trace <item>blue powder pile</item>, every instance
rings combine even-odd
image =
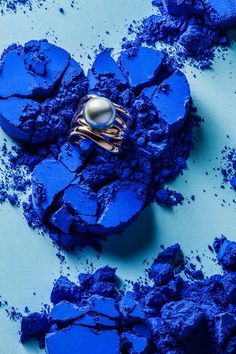
[[[236,243],[228,240],[223,236],[216,239],[213,245],[219,262],[222,266],[224,271],[222,275],[214,275],[207,279],[200,280],[185,280],[180,276],[179,271],[185,268],[185,261],[178,243],[161,251],[148,270],[149,281],[134,283],[132,291],[125,291],[117,288],[116,269],[106,266],[96,270],[93,274],[78,274],[80,285],[73,283],[67,277],[62,276],[55,282],[51,295],[52,309],[48,312],[32,313],[22,318],[21,327],[21,339],[23,343],[33,338],[38,339],[41,347],[46,346],[46,353],[51,354],[91,353],[96,354],[104,353],[111,354],[119,353],[146,354],[151,353],[176,354],[197,353],[218,354],[236,353]]]
[[[144,19],[138,29],[131,25],[129,29],[130,33],[136,32],[137,36],[135,43],[138,45],[145,43],[154,47],[157,42],[161,42],[172,46],[169,51],[174,51],[174,55],[181,66],[186,59],[192,58],[202,70],[211,67],[211,61],[214,57],[215,47],[220,47],[224,48],[230,42],[227,33],[228,29],[236,28],[236,2],[233,0],[154,0],[152,4],[158,7],[158,14],[149,17]],[[124,47],[128,48],[131,42],[124,38]]]
[[[192,112],[189,86],[184,74],[176,70],[168,56],[161,52],[147,47],[132,48],[122,52],[117,62],[112,58],[110,50],[104,50],[97,57],[86,78],[81,68],[66,51],[45,41],[30,41],[24,46],[11,45],[3,54],[0,75],[0,124],[9,135],[21,143],[23,147],[8,151],[5,144],[2,149],[4,155],[8,158],[7,179],[2,182],[2,200],[7,199],[13,204],[17,204],[18,186],[21,185],[22,189],[33,188],[28,203],[23,203],[26,218],[31,226],[38,226],[41,222],[49,228],[50,235],[57,244],[69,249],[90,244],[106,235],[123,231],[150,202],[155,200],[161,204],[172,206],[182,202],[183,198],[180,194],[164,189],[166,183],[172,181],[181,174],[186,166],[186,161],[193,146],[192,127],[200,121]],[[110,154],[90,141],[82,141],[78,147],[71,144],[67,140],[70,123],[80,98],[88,92],[104,96],[128,109],[134,120],[133,124],[119,154]],[[14,171],[13,183],[9,182],[9,171]],[[31,187],[29,185],[29,175],[32,171]],[[20,172],[23,165],[26,169],[24,173]],[[14,189],[9,193],[10,188]]]

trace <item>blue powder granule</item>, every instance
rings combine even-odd
[[[229,43],[229,38],[226,31],[236,27],[236,2],[232,0],[155,0],[152,2],[158,9],[158,14],[155,14],[143,20],[141,26],[137,29],[132,26],[128,29],[130,33],[137,32],[137,37],[135,41],[137,45],[144,43],[155,46],[158,41],[175,47],[175,58],[177,56],[177,61],[181,64],[188,58],[194,58],[199,64],[199,68],[204,69],[209,68],[214,55],[214,50],[216,46],[223,47]],[[130,47],[130,41],[124,38],[124,47]]]
[[[222,275],[214,275],[207,279],[200,280],[184,280],[179,273],[179,264],[175,261],[181,257],[182,267],[186,266],[180,246],[176,244],[165,249],[160,253],[148,270],[149,282],[145,281],[133,284],[133,290],[127,291],[118,288],[116,276],[116,269],[106,266],[98,269],[93,273],[79,273],[79,285],[62,276],[55,282],[51,295],[52,309],[48,312],[32,313],[22,318],[21,329],[21,339],[22,343],[33,338],[38,339],[41,347],[45,344],[46,353],[53,354],[91,353],[96,354],[104,353],[111,354],[119,353],[146,354],[158,353],[163,354],[170,353],[181,354],[190,353],[223,354],[236,352],[236,275],[233,271],[235,264],[235,243],[223,237],[215,239],[214,246],[219,262],[223,265],[224,271]]]
[[[181,174],[186,166],[186,161],[193,146],[192,127],[200,121],[192,112],[189,86],[185,75],[174,67],[170,59],[163,53],[147,47],[141,47],[123,51],[116,62],[108,49],[102,51],[97,57],[86,78],[80,66],[62,49],[43,41],[31,41],[23,47],[11,46],[3,54],[0,75],[0,122],[3,129],[11,136],[24,144],[24,148],[17,150],[11,159],[11,170],[18,171],[17,166],[26,165],[32,173],[32,193],[29,204],[24,203],[25,215],[31,227],[38,218],[48,227],[52,238],[56,243],[66,248],[73,248],[79,245],[91,244],[93,239],[124,230],[151,201],[155,200],[165,205],[172,206],[182,202],[183,198],[180,194],[162,189],[166,183],[172,181]],[[70,122],[80,98],[86,92],[93,93],[104,96],[128,109],[134,120],[133,124],[119,154],[111,154],[88,140],[81,141],[77,147],[67,141]]]

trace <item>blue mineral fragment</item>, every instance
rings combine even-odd
[[[190,102],[191,98],[190,93],[190,89],[186,78],[184,74],[178,71],[177,70],[174,74],[164,81],[162,85],[158,87],[156,86],[152,86],[143,90],[143,94],[149,98],[154,106],[159,117],[159,118],[164,120],[169,125],[170,129],[174,130],[179,128],[183,123],[187,117],[190,106]],[[172,104],[168,104],[169,101]]]
[[[65,71],[69,64],[70,56],[66,51],[45,41],[30,41],[24,47],[17,47],[13,50],[6,51],[2,59],[2,65],[0,75],[0,98],[8,98],[13,96],[17,97],[34,98],[46,97],[52,94],[55,87],[60,81]]]
[[[131,55],[128,51],[122,53],[119,59],[119,64],[125,76],[129,82],[131,88],[139,89],[143,87],[147,86],[154,82],[163,63],[165,57],[163,53],[150,48],[144,47],[139,47],[135,55]]]
[[[60,161],[52,159],[48,159],[41,162],[35,169],[33,173],[32,182],[32,191],[35,208],[40,215],[44,215],[47,210],[55,199],[58,194],[62,191],[72,182],[75,177],[75,175],[66,168]]]
[[[80,288],[75,283],[71,282],[68,278],[64,276],[60,276],[60,277],[55,283],[51,293],[51,302],[55,304],[59,303],[61,301],[68,301],[73,303],[74,302],[78,301],[80,298]]]
[[[117,331],[113,330],[108,330],[100,332],[93,329],[82,326],[75,325],[71,325],[71,326],[56,332],[51,333],[46,336],[46,350],[47,354],[86,354],[90,353],[97,354],[119,354],[119,347],[120,341],[119,336]]]
[[[84,315],[84,311],[73,304],[67,301],[61,301],[55,305],[50,314],[50,319],[54,322],[68,323],[75,320]]]
[[[166,263],[162,263],[154,262],[151,267],[150,270],[149,275],[150,277],[156,284],[161,285],[166,283],[173,278],[174,274],[173,268],[170,264]]]
[[[89,89],[91,93],[96,89],[96,85],[99,85],[100,80],[102,80],[104,76],[105,77],[112,79],[116,81],[116,85],[127,85],[127,81],[126,79],[117,65],[115,61],[111,56],[111,51],[107,49],[106,49],[100,53],[96,58],[91,69],[88,71],[88,75]]]
[[[202,321],[204,317],[204,313],[202,309],[193,302],[185,300],[177,302],[171,302],[163,306],[161,310],[162,317],[166,323],[167,323],[171,333],[175,336],[180,340],[182,340],[188,337],[194,329],[201,325],[201,321]]]
[[[206,11],[206,20],[209,24],[210,25],[217,28],[229,29],[234,28],[236,27],[236,2],[233,0],[202,0],[203,2],[204,7]]]
[[[229,270],[236,271],[236,242],[230,241],[226,239],[223,238],[218,249],[217,248],[216,243],[214,246],[216,247],[217,251],[217,258],[218,260],[224,268]]]
[[[127,332],[125,333],[124,333],[122,337],[124,342],[123,343],[123,350],[127,350],[129,353],[136,354],[147,354],[148,352],[148,339],[144,337],[134,335],[134,334]]]

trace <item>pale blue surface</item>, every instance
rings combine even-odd
[[[193,99],[205,121],[197,133],[197,142],[188,164],[188,170],[172,186],[189,198],[193,193],[196,197],[196,201],[170,210],[154,205],[143,212],[137,221],[121,236],[112,236],[105,245],[103,254],[99,260],[96,259],[96,253],[88,249],[77,255],[66,255],[66,263],[61,267],[59,260],[56,256],[57,251],[48,237],[42,237],[28,227],[21,210],[6,204],[0,205],[0,293],[3,299],[8,300],[9,305],[17,307],[22,311],[25,305],[29,305],[31,310],[39,310],[42,303],[48,303],[53,280],[58,277],[61,271],[65,274],[70,273],[72,279],[76,279],[78,272],[86,269],[86,260],[88,259],[98,266],[108,264],[118,266],[118,274],[122,280],[126,278],[135,279],[143,274],[145,259],[151,260],[157,253],[161,244],[166,246],[176,242],[180,242],[186,255],[191,255],[190,251],[194,250],[194,255],[205,253],[207,257],[202,259],[208,274],[219,269],[206,259],[212,255],[207,251],[207,244],[212,242],[214,237],[222,232],[236,241],[235,228],[235,217],[236,213],[234,204],[222,208],[221,203],[223,198],[230,203],[236,195],[228,186],[224,191],[220,189],[222,177],[218,171],[216,177],[213,168],[220,166],[221,151],[225,144],[233,145],[236,140],[236,101],[235,97],[236,85],[236,50],[234,46],[225,56],[225,62],[220,55],[211,70],[200,72],[187,66],[186,71],[191,87]],[[94,51],[101,41],[105,46],[114,47],[117,53],[120,49],[120,41],[127,33],[127,26],[132,22],[152,13],[151,0],[78,0],[79,10],[71,9],[68,0],[54,2],[47,1],[48,11],[35,8],[33,12],[8,14],[0,18],[0,49],[3,49],[13,42],[23,43],[31,39],[47,38],[73,53],[86,70],[92,62],[86,58],[88,54],[94,57]],[[36,353],[40,351],[34,345],[22,346],[19,342],[19,322],[13,323],[8,319],[3,308],[0,312],[0,354]],[[64,16],[58,10],[62,6],[66,12]],[[1,132],[0,144],[6,135]],[[230,140],[225,137],[230,133]],[[111,35],[105,34],[108,29]],[[218,192],[218,197],[213,196]],[[197,77],[192,76],[195,72]]]

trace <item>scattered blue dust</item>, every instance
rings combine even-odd
[[[141,45],[143,42],[154,47],[158,42],[170,45],[169,52],[173,52],[173,56],[181,66],[186,59],[194,59],[193,63],[202,69],[206,69],[210,67],[214,56],[216,47],[225,49],[230,42],[227,32],[228,29],[236,28],[236,4],[234,0],[153,0],[152,4],[158,8],[157,14],[152,15],[147,18],[143,19],[141,25],[134,24],[129,27],[129,33],[136,33],[137,37],[134,41],[124,38],[123,48],[128,48],[132,45]]]
[[[218,260],[224,270],[222,275],[214,275],[204,280],[202,270],[197,270],[196,280],[192,277],[188,280],[181,277],[180,271],[186,269],[186,262],[181,251],[179,243],[162,250],[148,270],[149,279],[133,284],[133,291],[128,291],[118,288],[116,276],[116,269],[106,266],[98,269],[93,273],[79,274],[80,285],[73,283],[67,277],[61,276],[55,283],[51,294],[52,310],[33,313],[23,317],[21,325],[21,339],[23,343],[33,338],[38,339],[41,347],[45,345],[47,354],[91,353],[96,354],[102,353],[163,354],[185,354],[190,353],[223,354],[236,352],[236,243],[228,240],[223,236],[214,240],[214,247]]]
[[[226,145],[222,151],[223,158],[222,161],[223,167],[221,168],[221,172],[223,176],[223,182],[225,183],[229,183],[234,190],[236,190],[236,150],[227,146]]]
[[[6,174],[7,178],[2,183],[1,200],[8,199],[10,194],[20,195],[20,188],[23,192],[31,188],[29,177],[32,171],[32,193],[29,199],[29,203],[23,202],[24,212],[30,226],[37,227],[41,222],[49,228],[50,235],[57,244],[68,249],[72,249],[78,246],[95,245],[107,234],[119,232],[126,228],[149,203],[154,200],[161,204],[172,206],[182,202],[183,198],[180,194],[164,189],[165,184],[173,180],[182,173],[193,144],[192,127],[200,122],[191,105],[190,90],[184,74],[177,70],[168,56],[161,52],[145,47],[133,48],[122,52],[117,62],[112,58],[110,50],[104,50],[97,57],[86,78],[79,64],[74,61],[66,51],[45,41],[30,41],[24,47],[12,45],[2,54],[2,65],[0,75],[0,122],[2,127],[9,135],[24,145],[7,151],[5,144],[2,151],[9,163]],[[101,149],[90,141],[82,141],[78,147],[67,142],[67,136],[71,120],[79,100],[87,92],[94,93],[108,97],[113,101],[126,107],[134,118],[134,122],[124,143],[120,154],[115,155]],[[16,196],[9,199],[18,205]],[[17,72],[18,81],[14,80]],[[10,186],[14,190],[9,192]],[[15,172],[10,176],[11,171]]]
[[[48,5],[47,0],[0,0],[0,5],[1,7],[0,14],[3,15],[6,13],[18,13],[16,12],[22,9],[23,13],[27,14],[27,11],[31,11],[35,8],[43,8],[46,10],[48,9]],[[78,4],[78,0],[69,0],[69,4],[71,8],[75,8],[77,9]],[[58,11],[62,14],[66,14],[65,13],[64,9],[60,7]]]

